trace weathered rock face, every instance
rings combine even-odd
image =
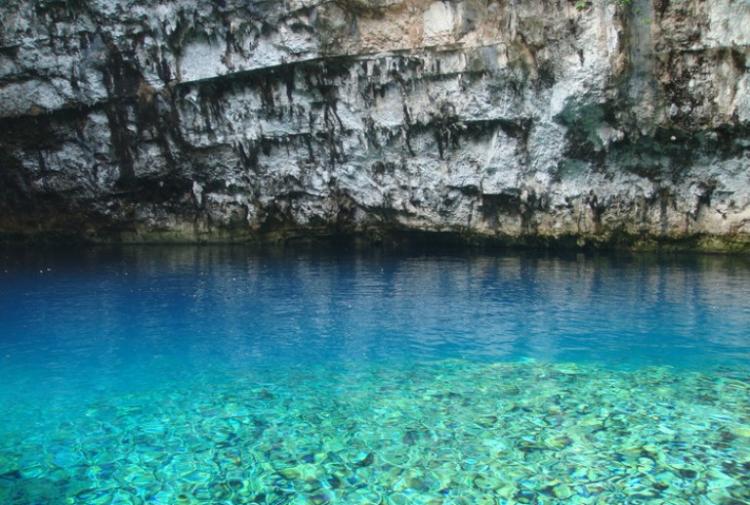
[[[736,0],[634,0],[627,6],[615,0],[576,1],[572,0],[173,0],[6,0],[0,8],[0,231],[8,237],[60,233],[100,240],[240,240],[268,233],[405,229],[454,232],[517,242],[562,239],[639,245],[678,241],[706,249],[745,248],[750,242],[750,80],[747,65],[750,43],[750,3]]]

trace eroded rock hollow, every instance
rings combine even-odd
[[[0,232],[4,237],[71,236],[100,241],[219,241],[294,234],[383,233],[392,230],[434,231],[515,243],[571,241],[580,245],[617,243],[638,247],[675,243],[708,250],[747,249],[750,239],[750,85],[747,66],[750,38],[750,3],[736,0],[467,0],[457,1],[409,0],[6,0],[0,9]]]

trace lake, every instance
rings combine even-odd
[[[710,256],[479,254],[364,251],[259,250],[238,246],[131,247],[25,251],[5,248],[0,257],[0,504],[377,504],[646,503],[738,505],[750,501],[750,258]]]

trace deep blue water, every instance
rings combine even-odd
[[[115,387],[162,373],[193,374],[215,366],[243,368],[277,361],[314,362],[464,358],[482,360],[511,360],[526,357],[559,361],[595,361],[610,366],[657,364],[704,366],[750,360],[750,261],[718,257],[681,257],[669,259],[552,258],[513,256],[480,256],[315,255],[311,253],[260,255],[238,248],[145,248],[120,251],[37,255],[22,261],[13,255],[0,262],[0,367],[4,384],[16,388],[34,376],[32,387],[47,391],[51,382],[60,388]]]
[[[700,256],[658,257],[548,257],[517,254],[492,256],[291,252],[259,253],[239,247],[135,247],[120,249],[30,253],[16,250],[0,253],[0,412],[4,420],[0,435],[0,494],[5,485],[9,503],[33,502],[35,494],[27,489],[33,479],[46,478],[56,483],[41,493],[48,500],[94,501],[71,483],[88,475],[77,458],[75,472],[59,461],[53,470],[24,471],[23,443],[45,435],[66,446],[60,425],[72,426],[81,445],[82,416],[94,416],[91,406],[128,401],[162,403],[160,394],[212,395],[201,387],[247,387],[248,376],[271,389],[299,371],[337,370],[336,381],[344,381],[355,391],[366,386],[359,371],[430,370],[447,362],[469,367],[508,363],[593,367],[600,375],[663,367],[671,374],[726,374],[743,382],[750,359],[750,261],[742,258]],[[97,503],[117,503],[117,492],[133,494],[144,503],[180,503],[143,487],[116,491],[110,485]],[[341,488],[320,485],[335,495]],[[741,426],[748,418],[738,417],[733,426]],[[116,452],[118,448],[102,445],[100,450]],[[94,490],[102,479],[85,484]],[[327,386],[316,385],[324,397]]]

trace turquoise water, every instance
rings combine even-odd
[[[24,254],[19,251],[0,251],[0,504],[518,504],[587,503],[750,504],[750,261],[741,258],[703,257],[653,258],[486,256],[391,254],[258,253],[237,247],[134,248]]]

